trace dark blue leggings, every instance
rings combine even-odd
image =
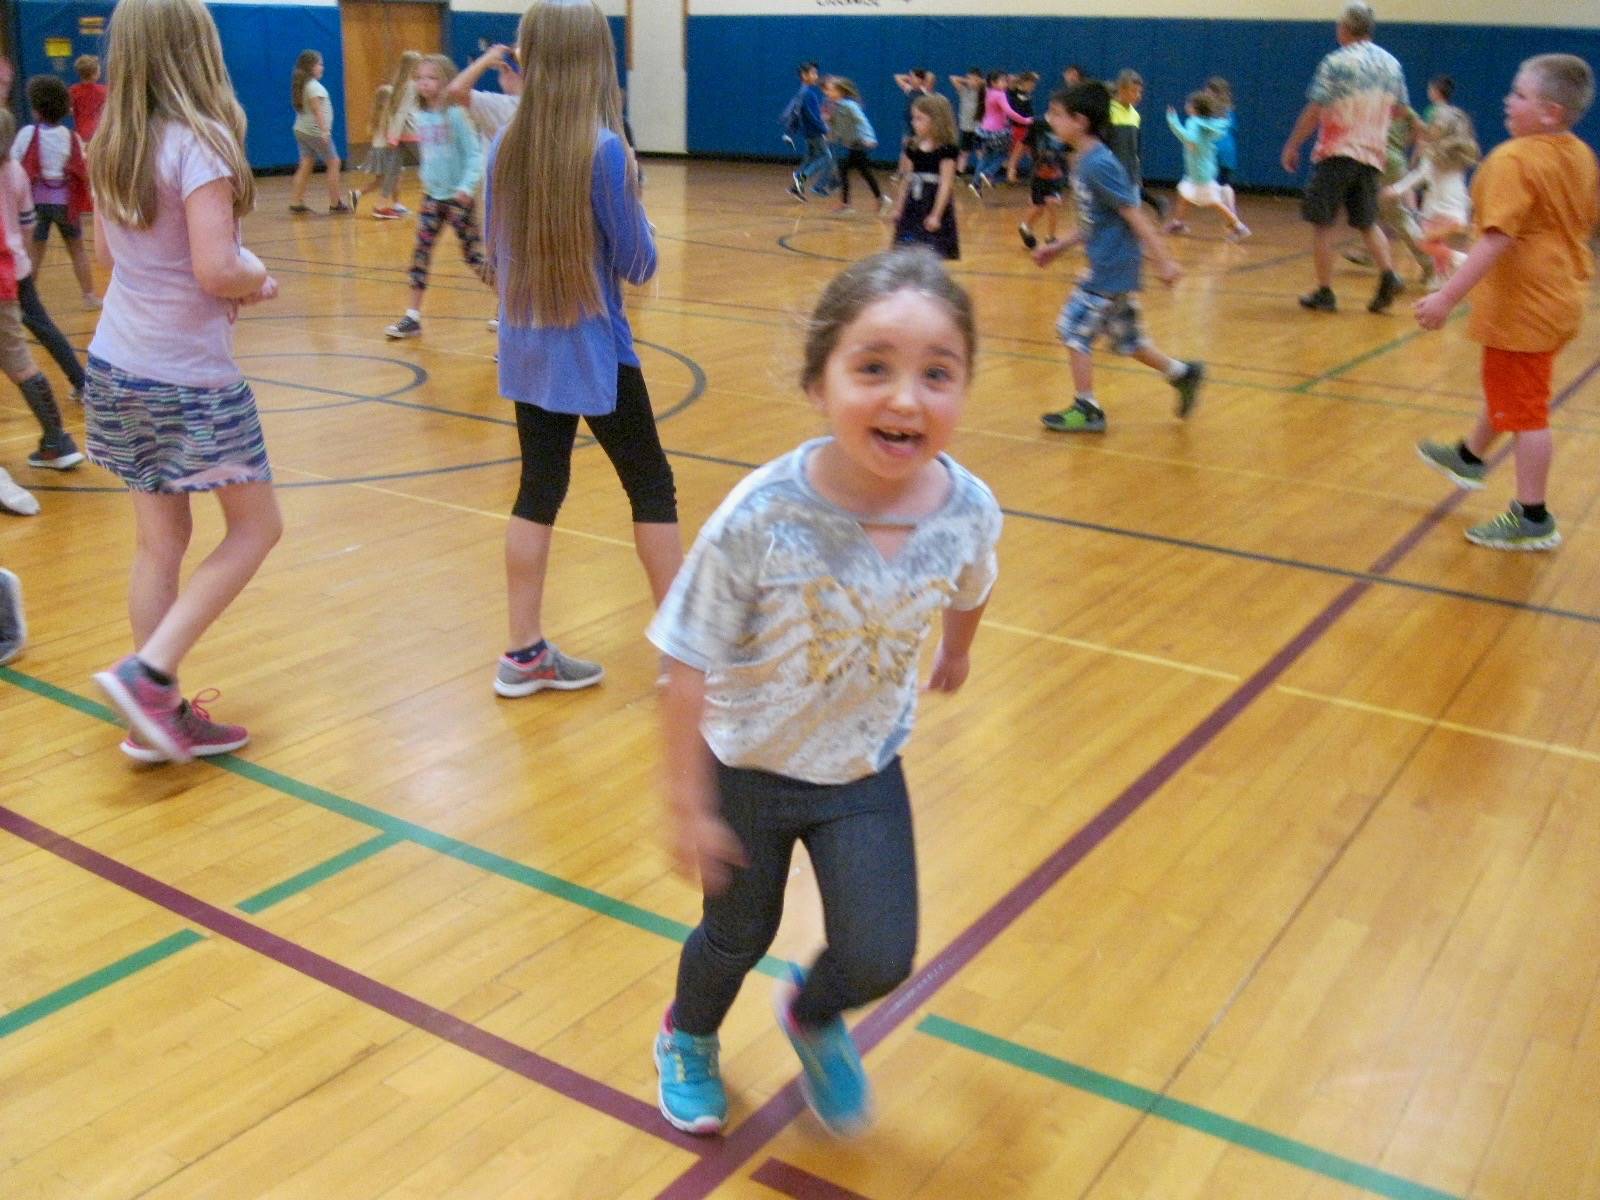
[[[803,842],[812,861],[823,903],[827,945],[812,965],[792,1013],[803,1025],[819,1025],[890,992],[910,975],[916,948],[918,917],[917,885],[910,804],[899,758],[876,774],[844,785],[811,784],[759,771],[716,766],[721,816],[743,843],[750,865],[735,871],[725,892],[705,899],[701,924],[689,936],[680,959],[673,1013],[674,1027],[699,1037],[716,1032],[735,999],[745,976],[764,956],[779,928],[794,843]]]
[[[74,351],[53,321],[39,297],[35,277],[31,274],[18,282],[18,299],[22,324],[35,336],[66,376],[70,387],[75,390],[83,389],[85,376],[83,368]]]

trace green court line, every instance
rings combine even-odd
[[[1367,362],[1384,355],[1431,332],[1418,328],[1395,338],[1303,382],[1289,390],[1299,393],[1306,393],[1319,384],[1343,374]],[[1470,309],[1462,307],[1456,309],[1446,320],[1447,324],[1464,317]]]
[[[76,1002],[104,989],[205,939],[196,931],[184,929],[18,1008],[0,1016],[0,1039],[18,1031]]]
[[[239,902],[236,907],[247,914],[254,915],[288,898],[312,887],[398,843],[400,839],[391,834],[385,833],[371,839]]]
[[[409,842],[519,884],[680,944],[686,940],[693,927],[641,907],[615,898],[506,857],[360,803],[229,753],[197,760],[380,831],[398,841]],[[121,725],[120,717],[104,705],[9,667],[0,667],[0,680],[109,724]],[[786,978],[789,964],[768,954],[755,969],[772,978]]]
[[[186,929],[173,934],[7,1014],[0,1015],[0,1038],[23,1028],[206,939],[195,931]],[[384,833],[238,903],[236,907],[252,915],[312,887],[398,843],[400,839]],[[85,709],[101,707],[86,699],[82,704]]]
[[[1461,1200],[1456,1196],[1245,1123],[941,1017],[929,1013],[916,1027],[920,1032],[1112,1102],[1160,1118],[1392,1200]]]

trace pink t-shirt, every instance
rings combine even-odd
[[[19,282],[31,275],[32,267],[26,243],[21,231],[20,212],[33,210],[30,182],[20,163],[7,157],[0,165],[0,224],[3,228],[4,240],[13,260],[16,278]]]
[[[236,303],[204,293],[192,270],[184,200],[202,185],[230,176],[226,164],[186,126],[169,122],[158,135],[162,139],[155,163],[157,202],[155,221],[147,230],[136,230],[120,225],[101,212],[100,219],[115,264],[89,354],[133,375],[170,384],[208,388],[230,387],[243,377],[232,355],[232,325]]]

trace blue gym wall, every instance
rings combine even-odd
[[[1066,63],[1079,63],[1103,78],[1131,66],[1144,76],[1145,169],[1150,179],[1175,180],[1181,171],[1181,151],[1163,121],[1167,103],[1182,109],[1186,95],[1216,73],[1234,84],[1241,181],[1246,185],[1284,187],[1294,183],[1277,162],[1284,141],[1304,103],[1304,90],[1320,57],[1336,46],[1332,18],[1339,5],[1315,3],[1329,14],[1317,20],[861,15],[690,15],[688,32],[688,140],[691,153],[778,156],[785,154],[776,118],[796,87],[794,67],[802,59],[817,59],[825,73],[846,75],[858,84],[882,146],[893,146],[903,125],[905,102],[891,75],[920,65],[938,72],[941,93],[955,100],[946,78],[971,66],[1039,71],[1042,86],[1055,86]],[[1571,52],[1600,67],[1600,28],[1583,29],[1384,22],[1381,3],[1377,41],[1401,59],[1415,106],[1424,106],[1427,79],[1445,73],[1456,79],[1456,100],[1472,114],[1485,149],[1505,137],[1500,103],[1519,62],[1534,53]],[[1599,105],[1577,129],[1590,144],[1600,147]]]
[[[335,114],[335,143],[342,157],[348,153],[340,13],[336,4],[312,5],[282,2],[254,3],[225,2],[208,5],[219,30],[227,68],[249,121],[247,150],[250,162],[258,169],[292,166],[297,160],[288,91],[295,58],[304,48],[321,51],[325,66],[324,78]],[[110,18],[114,5],[96,0],[16,0],[14,33],[18,50],[18,83],[12,98],[24,122],[27,118],[22,82],[35,75],[54,73],[70,84],[77,81],[69,59],[52,59],[45,56],[45,38],[66,38],[72,41],[72,57],[89,52],[105,57],[101,37],[79,35],[79,17],[92,16]],[[444,25],[447,51],[460,66],[477,56],[479,40],[514,42],[519,13],[465,11],[447,10]],[[625,44],[625,17],[609,17],[609,24],[618,47],[619,71]],[[497,91],[496,75],[489,73],[479,87]]]

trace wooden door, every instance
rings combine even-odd
[[[348,139],[352,146],[366,143],[369,133],[374,89],[390,80],[400,55],[408,50],[434,54],[442,49],[442,6],[402,0],[342,0],[340,7],[343,42]]]

